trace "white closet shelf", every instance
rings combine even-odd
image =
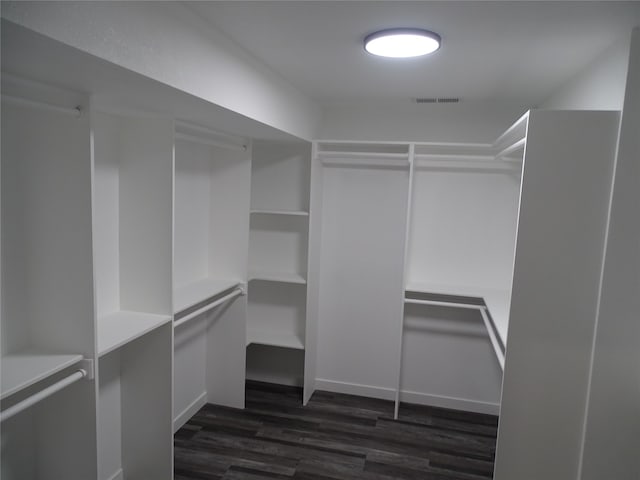
[[[282,210],[256,209],[252,209],[250,213],[252,214],[267,215],[273,215],[296,216],[301,216],[308,217],[310,212],[306,211]]]
[[[506,289],[497,289],[480,287],[449,285],[430,283],[418,283],[410,282],[406,287],[405,292],[424,293],[479,298],[483,300],[489,312],[496,331],[503,345],[506,345],[508,330],[510,305],[511,299],[511,292]]]
[[[304,342],[294,332],[262,329],[249,328],[247,332],[247,340],[246,345],[255,344],[280,347],[302,350],[304,350]]]
[[[302,284],[306,284],[307,282],[304,276],[298,273],[283,272],[263,271],[249,271],[249,280],[257,280],[279,282],[283,283]]]
[[[130,342],[171,321],[172,317],[167,315],[163,315],[126,311],[121,311],[103,316],[98,319],[97,327],[98,337],[98,355],[102,356]]]
[[[19,352],[7,355],[2,357],[0,399],[6,398],[83,360],[83,356],[79,354],[50,354],[41,352],[34,349],[26,349]]]
[[[203,301],[242,284],[242,282],[236,279],[219,279],[209,277],[187,284],[179,286],[174,289],[174,313],[178,313]]]

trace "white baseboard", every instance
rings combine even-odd
[[[473,400],[424,393],[405,390],[401,392],[400,399],[404,402],[479,413],[498,415],[500,408],[500,404]],[[351,383],[317,378],[315,386],[316,390],[324,390],[332,392],[348,394],[395,401],[395,390],[390,388],[381,387]]]
[[[407,391],[402,391],[400,395],[401,402],[445,408],[472,412],[485,414],[498,415],[500,408],[500,404],[445,396],[429,394],[419,392]]]
[[[333,392],[362,396],[387,400],[395,400],[395,390],[389,388],[366,385],[316,378],[315,383],[315,390],[325,390]]]
[[[173,431],[174,433],[178,431],[195,413],[207,403],[207,393],[203,392],[190,404],[180,413],[176,417],[173,422]]]
[[[124,476],[122,468],[120,468],[120,469],[107,479],[105,480],[124,480]]]

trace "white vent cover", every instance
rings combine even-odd
[[[453,97],[436,98],[434,97],[419,97],[415,99],[415,103],[419,104],[423,104],[446,103],[459,103],[461,99]]]

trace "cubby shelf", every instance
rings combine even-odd
[[[97,327],[98,337],[98,351],[100,357],[138,338],[172,320],[170,316],[128,311],[120,311],[105,316],[98,319]]]
[[[2,357],[2,374],[0,394],[0,399],[4,399],[81,361],[84,357],[78,354],[72,355],[43,353],[36,350],[28,349],[20,352],[8,355]]]
[[[175,288],[174,293],[174,313],[178,313],[203,301],[241,284],[242,282],[238,280],[222,279],[217,279],[209,277]]]
[[[251,344],[255,344],[272,346],[295,349],[304,350],[304,342],[293,332],[273,330],[250,328],[247,332],[247,347]]]
[[[250,213],[257,215],[277,215],[292,216],[309,217],[309,211],[287,210],[279,210],[257,209],[252,209]]]
[[[304,276],[298,273],[282,272],[260,271],[250,271],[249,274],[249,280],[271,281],[276,282],[298,284],[307,284],[306,280]]]

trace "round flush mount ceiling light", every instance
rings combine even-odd
[[[441,40],[440,36],[432,32],[426,30],[409,28],[397,28],[379,31],[371,34],[366,37],[364,41],[364,48],[369,53],[378,56],[397,58],[406,58],[422,56],[430,54],[439,49]]]

